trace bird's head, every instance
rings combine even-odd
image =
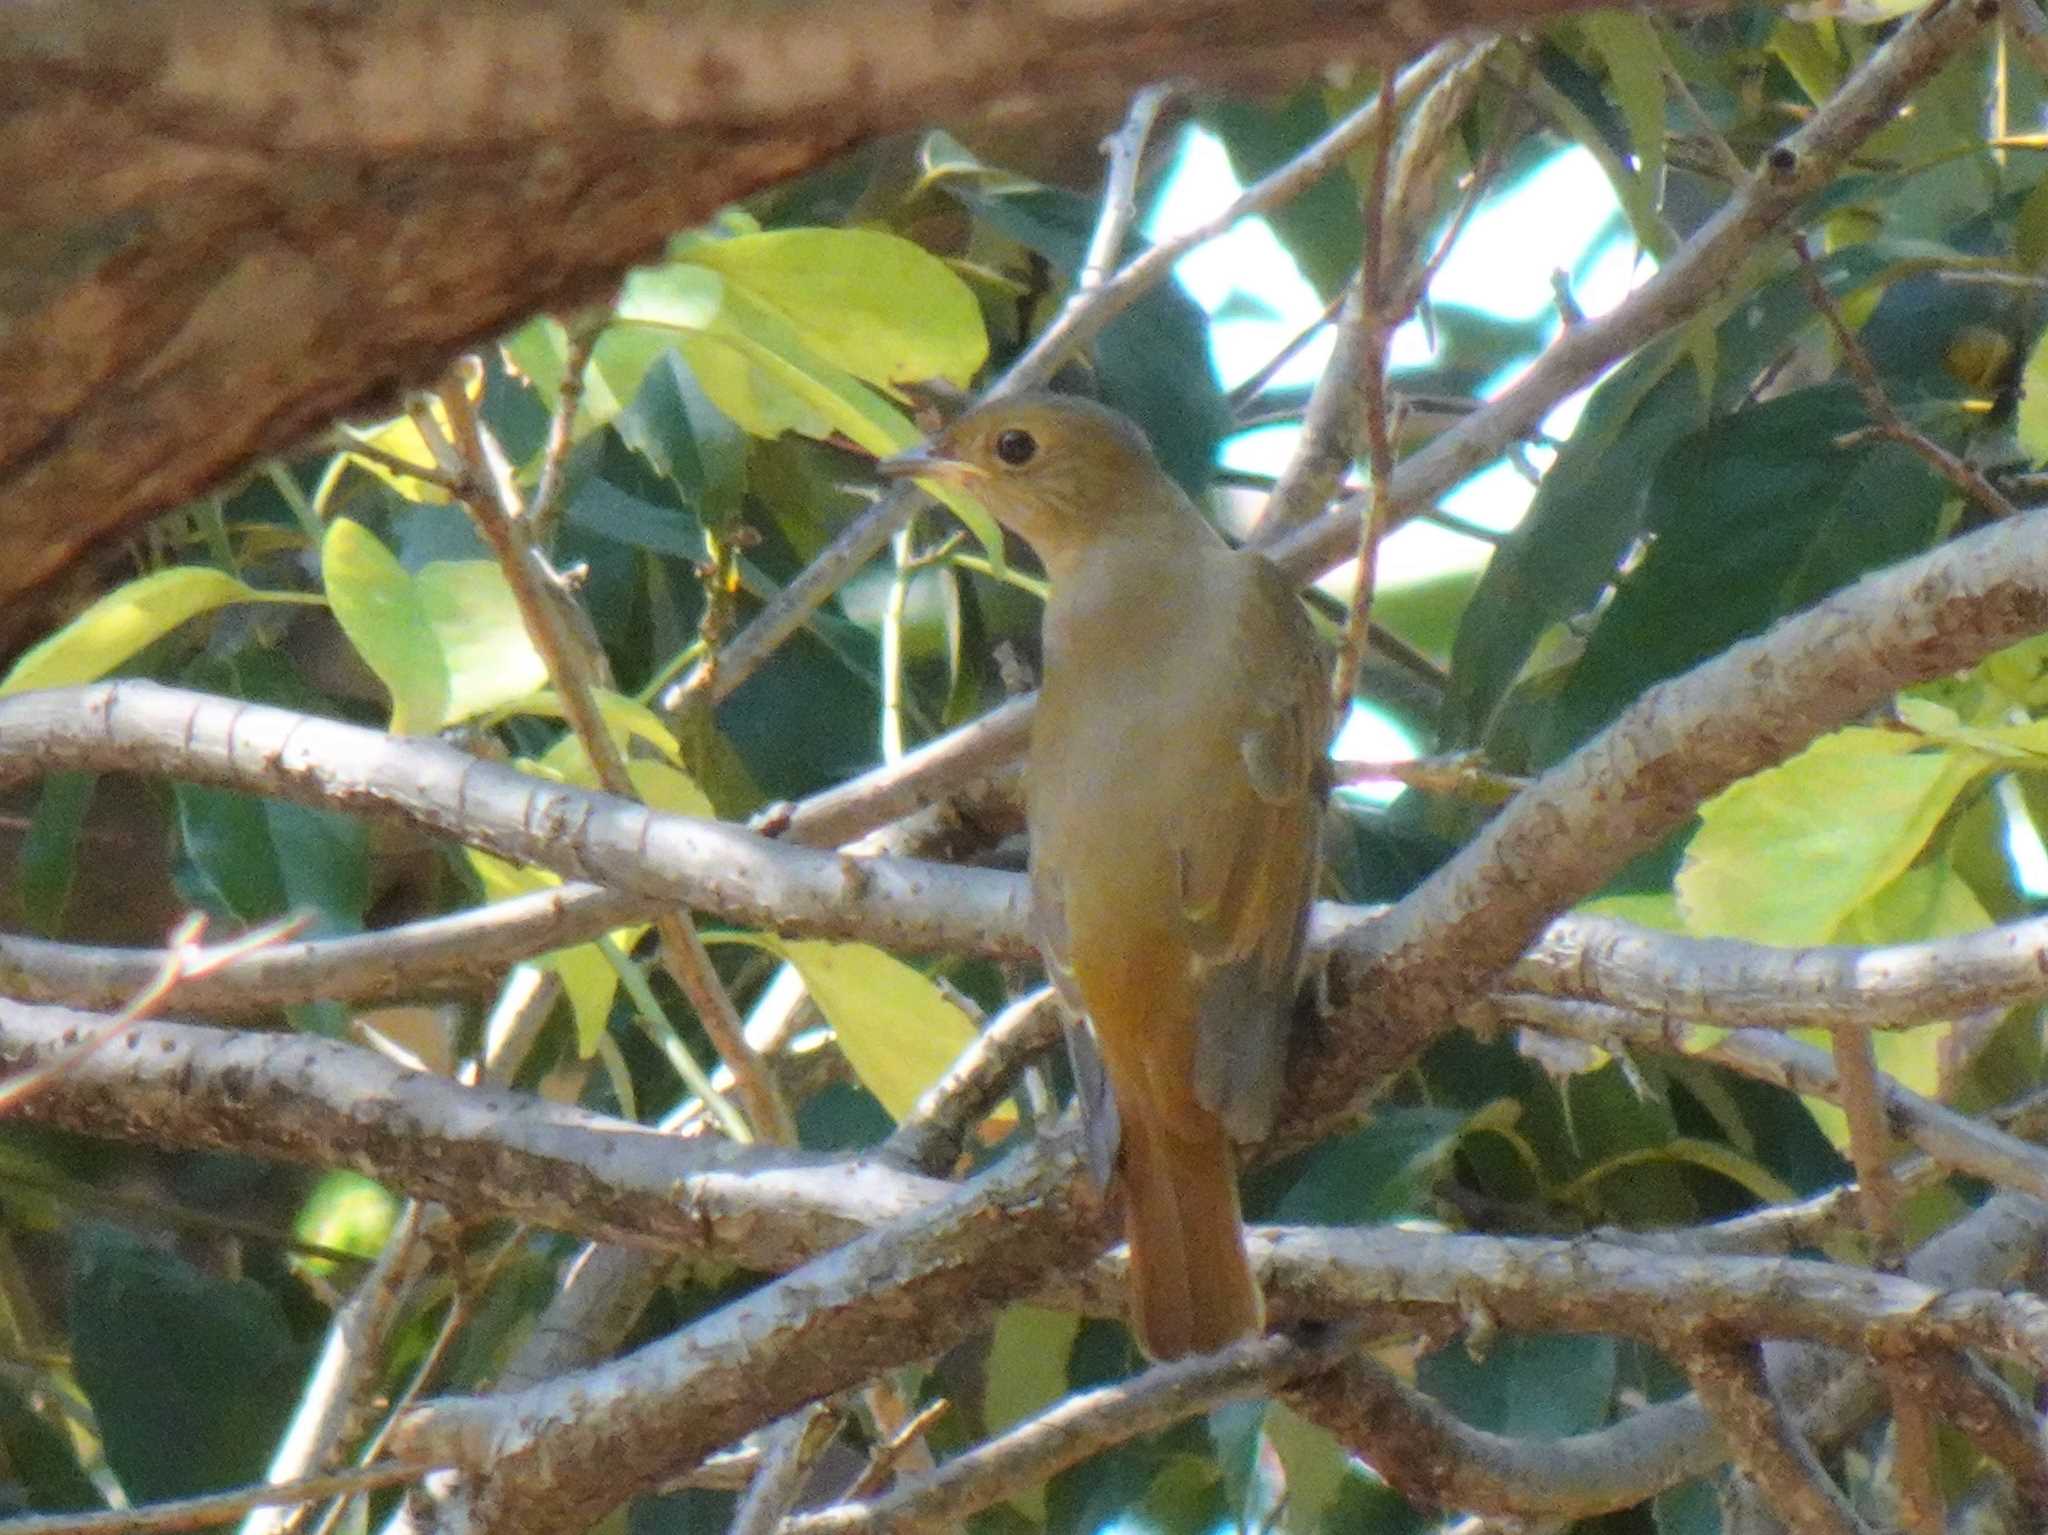
[[[1132,422],[1104,406],[1074,397],[1032,392],[977,406],[949,424],[921,447],[878,462],[877,471],[886,477],[937,480],[954,484],[978,500],[992,516],[1027,540],[1050,565],[1066,553],[1080,551],[1116,522],[1178,494],[1158,464],[1144,435]]]

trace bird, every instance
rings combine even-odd
[[[1317,638],[1291,582],[1263,555],[1228,544],[1161,467],[1142,431],[1123,415],[1087,399],[1039,392],[1002,397],[967,410],[919,448],[880,461],[883,476],[942,481],[965,491],[1036,552],[1050,582],[1042,620],[1043,672],[1025,776],[1034,936],[1053,985],[1090,1026],[1098,1068],[1079,1050],[1076,1077],[1087,1118],[1092,1167],[1121,1188],[1135,1336],[1147,1356],[1162,1360],[1211,1351],[1264,1329],[1263,1295],[1245,1250],[1235,1147],[1270,1134],[1282,1085],[1328,785],[1329,682]],[[1106,1077],[1107,1102],[1090,1105],[1089,1081]]]

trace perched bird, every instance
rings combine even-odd
[[[1115,1117],[1097,1110],[1089,1131],[1099,1175],[1113,1167],[1123,1190],[1137,1338],[1155,1359],[1209,1351],[1263,1326],[1262,1295],[1245,1253],[1232,1141],[1256,1141],[1270,1131],[1283,1074],[1327,779],[1328,687],[1315,636],[1289,582],[1260,554],[1232,549],[1161,469],[1141,431],[1114,411],[1077,399],[1035,393],[991,402],[962,415],[920,449],[882,462],[884,474],[954,482],[1035,549],[1051,581],[1044,617],[1044,673],[1026,773],[1031,875],[1037,940],[1056,986],[1091,1022]]]

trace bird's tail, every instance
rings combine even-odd
[[[1264,1330],[1263,1298],[1245,1252],[1233,1147],[1220,1122],[1204,1114],[1204,1128],[1191,1138],[1161,1125],[1146,1113],[1124,1113],[1121,1166],[1135,1331],[1147,1356],[1162,1360],[1215,1350],[1238,1338]]]

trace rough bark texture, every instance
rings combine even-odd
[[[64,595],[48,584],[89,548],[299,440],[340,413],[372,406],[530,312],[596,295],[672,231],[878,135],[958,113],[1012,121],[1052,107],[1047,133],[1074,134],[1079,103],[1112,103],[1141,82],[1170,75],[1252,87],[1293,82],[1346,57],[1384,63],[1464,25],[1517,26],[1583,6],[1587,0],[1007,0],[976,4],[923,0],[545,4],[538,0],[211,0],[12,0],[0,36],[0,465],[0,655],[47,624]]]

